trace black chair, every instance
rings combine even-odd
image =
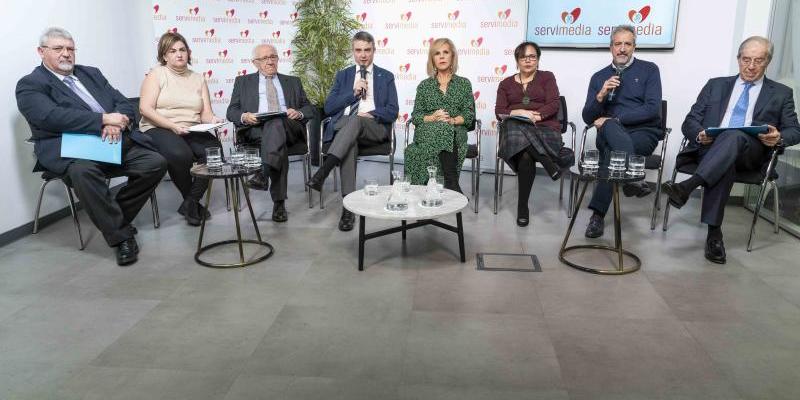
[[[479,194],[481,155],[481,143],[482,131],[481,129],[482,123],[480,119],[475,119],[475,129],[470,132],[475,132],[476,136],[476,140],[475,144],[468,144],[465,159],[469,159],[471,162],[471,195],[473,196],[474,212],[478,214],[479,198]],[[411,119],[405,122],[405,148],[408,147],[411,134],[410,131]]]
[[[496,141],[495,156],[495,178],[494,201],[493,213],[497,214],[499,206],[499,202],[503,193],[503,183],[505,163],[499,156],[499,152],[504,138],[502,134],[502,120],[498,125],[498,140]],[[567,104],[564,96],[559,96],[560,105],[557,117],[560,124],[560,131],[562,135],[567,132],[568,128],[571,130],[572,135],[571,146],[570,150],[574,151],[576,144],[576,125],[568,120]],[[559,201],[563,200],[564,178],[570,176],[570,195],[568,200],[567,217],[570,218],[573,211],[574,196],[572,194],[576,188],[569,169],[571,166],[563,167],[562,175],[560,179]]]
[[[654,201],[651,214],[651,230],[655,229],[657,213],[661,208],[660,198],[661,190],[661,184],[665,159],[669,136],[672,130],[671,128],[667,127],[667,101],[662,99],[661,106],[661,118],[660,129],[664,134],[660,144],[661,148],[658,154],[654,153],[645,157],[645,170],[658,170],[658,177],[656,183],[656,189]],[[582,137],[582,141],[580,155],[580,162],[583,162],[584,153],[588,130],[592,129],[594,125],[589,125],[583,130]],[[577,197],[577,186],[573,196]]]
[[[774,233],[778,234],[780,230],[779,194],[777,180],[778,176],[776,170],[778,162],[778,156],[783,153],[784,148],[781,144],[770,150],[770,157],[759,170],[741,171],[736,171],[735,182],[750,185],[759,185],[759,192],[749,232],[747,247],[749,253],[752,249],[752,242],[754,235],[756,226],[761,209],[766,199],[767,185],[771,185],[774,199]],[[678,165],[678,158],[676,158],[676,165],[670,178],[674,182],[678,172],[690,175],[694,174],[699,164],[689,159]],[[664,216],[662,230],[667,232],[670,205],[667,201]],[[681,143],[679,154],[688,144],[688,139],[684,137]]]
[[[308,120],[306,124],[305,141],[296,143],[290,146],[287,150],[289,156],[302,156],[303,174],[303,186],[306,193],[309,208],[313,208],[312,199],[312,194],[307,184],[311,177],[311,152],[310,154],[311,144],[308,132],[312,125],[312,120]],[[256,147],[260,145],[259,141],[254,141],[247,138],[240,134],[239,130],[234,127],[234,145],[252,145]]]
[[[394,124],[391,124],[391,140],[378,144],[367,146],[358,146],[358,157],[373,156],[389,156],[389,178],[390,184],[393,183],[394,158],[396,147],[396,136]],[[320,151],[318,160],[320,169],[323,163],[323,159],[332,142],[323,143],[326,124],[330,123],[331,117],[326,117],[321,122],[319,144]],[[338,190],[338,178],[335,170],[333,173],[334,192]],[[324,188],[320,192],[320,209],[324,209]]]

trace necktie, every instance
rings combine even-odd
[[[273,78],[267,77],[266,80],[266,87],[268,111],[271,112],[276,112],[281,111],[276,88],[273,82]]]
[[[749,91],[754,85],[750,82],[744,82],[744,89],[738,100],[733,108],[729,123],[729,127],[737,127],[744,126],[745,122],[745,117],[747,112],[749,100]]]
[[[359,99],[350,106],[351,107],[348,115],[353,116],[351,115],[356,115],[358,112],[359,105],[361,101],[360,99]]]
[[[63,82],[90,107],[92,111],[99,113],[106,113],[106,110],[88,93],[79,88],[75,82],[74,77],[68,76],[62,80]]]

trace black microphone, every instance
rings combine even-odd
[[[364,65],[361,65],[360,68],[359,73],[362,80],[366,80],[367,71]],[[361,94],[361,99],[364,100],[366,99],[366,89],[362,89]]]
[[[621,80],[622,74],[626,66],[622,66],[620,67],[615,67],[615,76],[619,77],[620,83],[620,87],[622,82]],[[612,102],[615,96],[615,92],[617,88],[615,87],[616,88],[612,88],[608,95],[608,100]]]

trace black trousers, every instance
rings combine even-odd
[[[167,160],[169,176],[184,199],[191,199],[197,202],[201,199],[208,186],[208,179],[194,179],[189,172],[194,161],[204,163],[206,157],[205,150],[209,147],[222,147],[220,141],[210,133],[204,132],[200,133],[194,132],[184,135],[178,135],[167,129],[159,128],[153,128],[146,131],[150,136],[159,153]]]
[[[89,217],[102,234],[109,245],[114,246],[132,237],[130,224],[145,203],[164,175],[167,169],[167,162],[160,154],[134,144],[124,151],[122,165],[116,165],[88,160],[76,159],[67,168],[65,178],[74,189]],[[127,183],[113,198],[105,179],[121,176],[129,177]]]
[[[616,120],[607,120],[599,130],[596,139],[596,145],[599,152],[601,166],[608,166],[611,151],[624,151],[629,155],[633,154],[646,156],[651,154],[658,144],[662,133],[656,128],[646,128],[627,130]],[[588,207],[601,215],[605,215],[612,200],[612,185],[606,181],[599,181],[596,185],[591,201]]]
[[[458,168],[458,150],[455,138],[453,141],[453,148],[452,152],[443,151],[439,153],[439,160],[442,170],[442,174],[444,178],[443,184],[444,188],[453,190],[461,193],[462,191],[459,184],[460,172]]]
[[[704,146],[698,149],[699,164],[695,173],[705,181],[706,186],[703,198],[701,214],[701,221],[709,225],[718,226],[722,224],[725,206],[730,196],[730,191],[735,181],[736,171],[757,170],[767,161],[768,149],[759,140],[745,133],[735,130],[728,130],[717,136],[710,146]]]

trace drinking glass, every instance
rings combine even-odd
[[[599,168],[599,151],[594,149],[586,150],[584,153],[583,167],[588,170],[595,170]]]
[[[641,155],[630,155],[628,161],[628,174],[633,175],[642,175],[646,172],[644,170],[645,168],[645,157]]]
[[[206,149],[206,164],[209,169],[214,169],[221,168],[223,164],[222,158],[221,147],[210,147]]]
[[[379,186],[377,180],[373,178],[365,179],[364,192],[367,196],[376,196],[378,193]]]
[[[245,154],[244,147],[240,146],[233,146],[230,151],[230,161],[233,166],[240,166],[244,164]]]
[[[612,151],[610,154],[610,160],[609,169],[613,171],[620,171],[625,170],[626,166],[627,153],[623,151]]]
[[[249,168],[255,168],[261,166],[261,159],[259,153],[259,149],[254,147],[248,147],[244,149],[245,153],[244,160],[244,165]]]

